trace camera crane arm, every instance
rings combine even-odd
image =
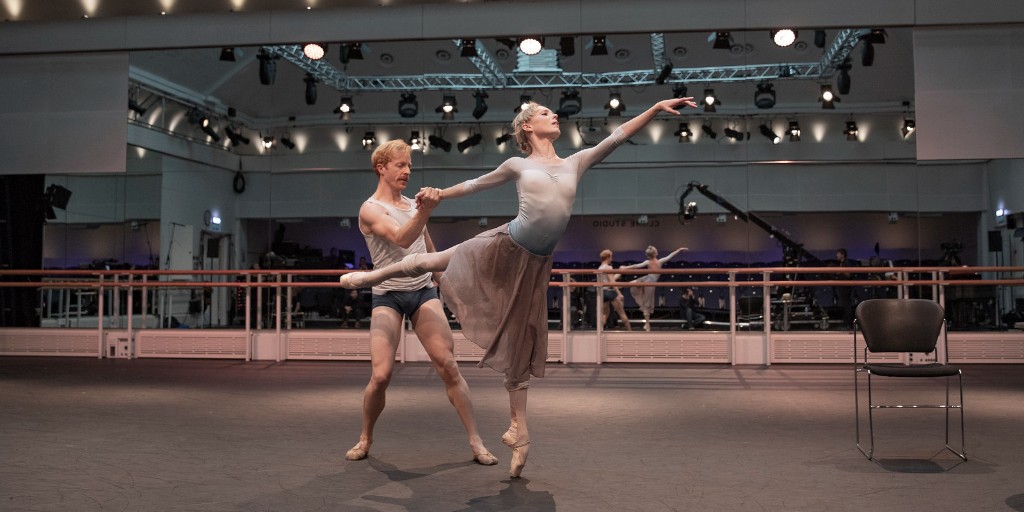
[[[783,245],[784,251],[792,251],[792,253],[809,262],[821,264],[821,260],[803,248],[803,244],[798,243],[782,232],[755,214],[742,211],[728,200],[709,190],[707,186],[696,181],[691,181],[679,199],[680,215],[692,217],[692,214],[684,214],[686,210],[695,213],[696,208],[695,203],[692,207],[685,202],[686,197],[695,190],[730,212],[739,219],[754,224],[776,239]]]

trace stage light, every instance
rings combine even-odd
[[[243,136],[239,129],[229,126],[225,128],[225,133],[228,137],[233,147],[236,147],[241,144],[247,145],[250,144],[250,139]]]
[[[853,121],[847,121],[846,124],[846,128],[844,132],[848,141],[859,141],[858,134],[859,132],[856,123]]]
[[[465,139],[457,144],[457,148],[460,152],[464,152],[468,149],[475,146],[479,145],[482,139],[482,135],[478,133]]]
[[[476,104],[474,109],[471,115],[476,119],[480,119],[488,111],[488,106],[485,101],[488,95],[485,91],[481,90],[474,93],[473,96],[476,100]]]
[[[203,128],[209,125],[209,118],[202,112],[194,108],[187,111],[186,118],[189,123],[199,128]]]
[[[339,59],[342,64],[346,64],[351,60],[363,60],[362,43],[340,43]]]
[[[698,212],[698,207],[696,202],[692,201],[685,204],[682,212],[684,220],[691,220],[695,218]]]
[[[278,56],[270,53],[265,49],[261,48],[257,56],[259,63],[259,73],[260,83],[263,85],[273,85],[276,77],[276,61]]]
[[[428,138],[429,146],[440,149],[446,152],[450,152],[452,144],[448,141],[439,136],[429,135]]]
[[[729,49],[733,46],[730,33],[722,31],[723,32],[712,32],[708,39],[712,44],[713,49]]]
[[[578,114],[582,108],[581,100],[579,92],[575,90],[566,90],[562,92],[557,113],[559,117],[569,118],[571,116]]]
[[[560,38],[559,49],[561,56],[566,57],[574,55],[575,51],[575,38],[571,36],[564,36]]]
[[[590,55],[595,56],[608,55],[608,48],[606,39],[606,35],[594,35],[592,39],[591,46],[591,50]]]
[[[916,131],[916,123],[913,118],[905,117],[903,124],[901,128],[901,133],[904,138],[908,137]]]
[[[441,104],[435,110],[436,113],[442,113],[441,120],[453,120],[455,112],[458,112],[456,101],[454,96],[449,96],[445,95]]]
[[[519,103],[515,109],[514,108],[514,113],[518,113],[524,109],[526,109],[531,101],[531,96],[527,95],[521,95]]]
[[[232,62],[236,61],[235,54],[235,49],[232,47],[223,47],[220,53],[219,60]]]
[[[478,53],[476,47],[476,39],[463,39],[460,43],[460,56],[465,57],[477,57]]]
[[[262,144],[265,149],[269,149],[273,147],[275,139],[273,136],[264,136],[262,139]]]
[[[288,135],[284,135],[286,136],[282,136],[280,140],[283,145],[289,149],[295,149],[296,145],[295,144]]]
[[[849,94],[851,86],[851,81],[849,73],[850,66],[847,59],[847,62],[837,67],[838,71],[836,78],[836,84],[837,92],[841,95]]]
[[[603,107],[608,110],[608,117],[615,117],[620,116],[625,109],[625,105],[622,101],[620,93],[610,93],[608,103]]]
[[[708,120],[703,123],[701,128],[703,133],[708,137],[712,139],[716,139],[718,135],[712,128],[710,120]]]
[[[824,48],[826,43],[826,32],[823,30],[814,30],[814,43],[815,47],[820,48]]]
[[[544,37],[528,36],[519,39],[519,48],[525,55],[536,55],[543,49]]]
[[[781,137],[776,134],[772,130],[769,126],[765,124],[761,124],[759,128],[760,133],[770,140],[771,140],[773,144],[779,144],[781,141]]]
[[[418,150],[422,149],[422,141],[420,137],[419,131],[412,131],[410,138],[408,142],[412,150]]]
[[[822,109],[835,109],[834,103],[841,101],[840,98],[833,93],[830,85],[826,84],[822,84],[819,100],[822,104]]]
[[[305,89],[305,101],[307,105],[315,105],[317,98],[317,89],[316,84],[318,80],[310,73],[307,72],[303,80],[306,84]]]
[[[724,134],[733,140],[740,141],[744,140],[744,133],[728,127],[724,129]]]
[[[683,143],[691,141],[692,133],[687,122],[679,122],[679,129],[673,134],[678,137],[678,142]]]
[[[323,58],[327,50],[327,45],[323,43],[318,43],[312,42],[304,44],[303,49],[303,54],[308,58],[312,60],[319,60]]]
[[[703,109],[705,113],[706,112],[712,113],[716,112],[716,105],[721,105],[721,101],[715,96],[713,89],[705,89],[704,94],[704,105]]]
[[[373,148],[376,144],[376,140],[374,132],[370,131],[366,131],[364,135],[362,142],[362,147],[365,149],[369,149]]]
[[[660,71],[658,77],[656,77],[655,82],[658,85],[663,85],[671,75],[674,68],[673,64],[667,61]]]
[[[789,141],[792,142],[800,142],[801,130],[798,122],[794,120],[795,121],[789,121],[789,129],[788,127]]]
[[[861,62],[864,67],[869,67],[873,65],[874,58],[875,54],[874,49],[874,45],[869,41],[865,40],[862,47],[861,52]]]
[[[498,136],[495,140],[497,146],[500,146],[513,138],[513,134],[509,133],[503,133],[502,135]]]
[[[774,107],[776,103],[776,94],[772,84],[767,82],[763,82],[758,84],[757,83],[755,94],[755,106],[760,109],[769,109]]]
[[[399,115],[404,118],[411,118],[418,115],[418,102],[415,94],[410,92],[411,93],[402,93],[401,96],[398,107]]]
[[[872,29],[867,35],[862,36],[862,40],[869,43],[876,44],[883,44],[886,42],[887,34],[886,30],[882,29]]]
[[[133,99],[129,99],[128,104],[128,108],[137,114],[138,117],[144,116],[147,111],[147,109],[143,107]]]
[[[790,29],[781,29],[779,30],[771,30],[770,33],[771,38],[777,46],[786,47],[792,45],[796,40],[798,33],[796,30]]]
[[[677,85],[673,87],[673,98],[683,98],[687,96],[687,87],[684,85]]]
[[[333,113],[340,115],[340,119],[345,120],[349,120],[352,113],[354,113],[354,105],[353,101],[351,97],[341,97],[339,101],[339,105],[334,109]]]

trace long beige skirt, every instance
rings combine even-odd
[[[466,337],[486,351],[478,366],[486,366],[505,374],[508,379],[515,382],[526,382],[530,375],[543,378],[547,351],[547,293],[553,257],[531,254],[511,239],[506,224],[460,243],[440,281],[440,291],[445,304],[455,315]]]

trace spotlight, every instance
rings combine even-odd
[[[523,110],[526,109],[531,101],[531,96],[527,95],[521,95],[519,103],[514,110],[515,113],[518,113]]]
[[[422,149],[422,141],[420,137],[419,131],[412,131],[410,138],[408,142],[412,150],[418,150]]]
[[[503,133],[503,134],[496,138],[495,141],[497,146],[500,146],[513,138],[513,134],[509,133]]]
[[[275,140],[273,136],[264,136],[262,140],[262,144],[265,149],[269,149],[272,148]]]
[[[916,124],[913,118],[906,117],[901,128],[901,133],[905,139],[916,131]]]
[[[289,136],[285,135],[287,136],[282,136],[280,140],[283,145],[289,149],[295,149],[296,146]]]
[[[776,103],[776,94],[771,83],[765,82],[757,84],[755,95],[755,104],[758,109],[769,109],[774,107]]]
[[[203,113],[197,109],[193,108],[187,112],[186,117],[189,123],[195,126],[201,128],[206,128],[209,124],[209,118]]]
[[[607,43],[605,35],[595,35],[592,40],[591,47],[591,56],[597,56],[608,55],[608,50]]]
[[[692,201],[685,204],[682,212],[684,220],[691,220],[695,218],[698,212],[697,202]]]
[[[708,137],[712,139],[716,139],[718,135],[712,128],[710,120],[706,120],[702,125],[702,132]]]
[[[620,116],[625,109],[624,103],[622,102],[620,93],[611,93],[608,102],[603,108],[608,109],[608,116],[613,117]]]
[[[667,62],[662,68],[658,76],[656,77],[655,82],[658,85],[663,85],[671,75],[674,67],[671,62]]]
[[[132,111],[136,113],[138,117],[144,116],[147,111],[147,109],[143,107],[133,99],[129,99],[128,104],[128,108]]]
[[[774,133],[769,126],[765,124],[761,124],[759,128],[760,133],[770,140],[771,140],[773,144],[779,144],[782,138],[775,133]]]
[[[835,109],[834,103],[840,101],[840,98],[833,93],[830,85],[826,84],[821,84],[821,92],[819,100],[822,104],[822,109]]]
[[[789,141],[792,142],[800,142],[801,130],[798,122],[794,120],[795,121],[789,121],[789,129],[788,127]]]
[[[477,57],[478,53],[476,47],[476,39],[463,39],[460,43],[460,56],[465,57]]]
[[[326,53],[327,45],[323,43],[310,42],[303,45],[303,54],[308,58],[312,60],[319,60],[323,58]]]
[[[349,120],[351,115],[354,111],[354,105],[353,101],[351,97],[341,97],[339,103],[338,107],[335,108],[333,112],[336,114],[340,114],[340,118],[343,120]]]
[[[341,43],[339,54],[340,61],[342,64],[346,64],[351,60],[363,60],[362,43]]]
[[[485,91],[481,90],[474,93],[473,96],[476,100],[476,104],[474,109],[471,115],[476,119],[480,119],[487,112],[488,108],[485,99],[488,98],[488,94]]]
[[[404,118],[411,118],[418,115],[418,102],[415,93],[402,93],[401,98],[398,105],[399,115]]]
[[[559,117],[567,118],[577,114],[581,111],[582,107],[580,95],[578,91],[574,90],[566,90],[562,92],[557,113]]]
[[[447,141],[439,136],[431,135],[427,137],[430,146],[440,149],[446,152],[450,152],[452,146],[450,142]]]
[[[364,149],[370,149],[376,145],[376,140],[374,132],[370,131],[366,131],[362,140],[362,145]]]
[[[847,121],[846,124],[846,128],[844,132],[848,141],[858,141],[858,127],[854,121]]]
[[[724,128],[724,134],[730,138],[737,141],[741,141],[745,138],[743,133],[731,128]]]
[[[465,139],[457,144],[457,148],[460,152],[464,152],[468,149],[475,146],[479,145],[482,139],[482,135],[478,133]]]
[[[306,74],[303,80],[306,84],[305,89],[305,101],[307,105],[315,105],[317,98],[317,90],[316,86],[317,80],[311,73],[306,73]]]
[[[575,52],[575,38],[570,36],[564,36],[560,38],[559,49],[560,54],[564,57],[572,56]]]
[[[715,96],[713,89],[705,89],[704,94],[704,112],[708,112],[712,113],[716,112],[716,105],[721,105],[721,101]]]
[[[241,144],[248,145],[250,144],[250,139],[244,137],[238,129],[229,126],[225,128],[225,133],[228,137],[233,147],[236,147]]]
[[[677,85],[673,87],[673,98],[683,98],[687,96],[687,87],[684,85]]]
[[[712,32],[709,37],[708,40],[713,43],[713,49],[730,49],[732,46],[732,40],[729,32]]]
[[[445,95],[443,98],[442,104],[435,108],[435,113],[442,113],[442,120],[453,120],[455,112],[458,112],[456,101],[454,96],[449,96]]]
[[[826,43],[826,32],[823,30],[814,30],[814,43],[815,47],[820,48],[824,48]]]
[[[544,37],[528,36],[519,39],[519,48],[525,55],[536,55],[543,49]]]
[[[689,142],[692,136],[692,133],[687,122],[681,122],[679,125],[679,129],[673,134],[679,138],[678,142],[682,143]]]
[[[235,54],[235,49],[232,47],[223,47],[220,53],[219,60],[224,61],[228,61],[232,62],[236,61]]]
[[[849,73],[851,66],[848,59],[846,59],[843,64],[837,67],[838,71],[836,79],[836,87],[839,94],[844,95],[849,94],[851,86],[851,81]]]
[[[862,47],[861,52],[861,62],[863,66],[868,67],[872,66],[873,64],[875,54],[874,49],[874,45],[870,40],[865,40]]]
[[[882,29],[873,29],[867,34],[861,37],[863,41],[875,44],[883,44],[886,42],[887,34],[886,30]]]
[[[276,77],[276,61],[278,56],[270,54],[267,50],[261,48],[257,56],[259,63],[259,73],[260,83],[263,85],[273,85]]]
[[[44,199],[47,205],[47,206],[64,210],[67,208],[72,192],[72,191],[58,184],[50,184],[44,193]]]
[[[796,30],[790,29],[781,29],[779,30],[771,30],[770,33],[771,38],[777,46],[784,47],[792,45],[796,40],[798,33]]]

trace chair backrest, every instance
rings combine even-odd
[[[944,309],[934,301],[922,299],[870,299],[860,303],[855,311],[858,326],[870,352],[913,352],[928,353],[934,351],[941,331],[944,319]]]

